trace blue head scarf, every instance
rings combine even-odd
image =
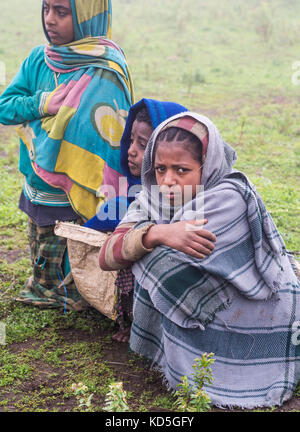
[[[152,123],[153,131],[161,123],[174,115],[188,111],[185,107],[179,104],[171,102],[162,102],[155,100],[144,98],[132,106],[130,109],[121,141],[121,168],[123,173],[127,178],[129,187],[134,185],[141,184],[141,178],[132,175],[128,166],[128,152],[130,145],[132,126],[138,112],[145,108],[147,109]]]

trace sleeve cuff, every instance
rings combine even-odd
[[[48,92],[42,92],[41,96],[40,97],[39,109],[39,113],[41,117],[44,117],[45,115],[44,109],[47,97],[52,93]]]
[[[143,244],[143,238],[144,236],[154,224],[153,223],[148,225],[141,228],[129,230],[124,237],[122,252],[124,259],[134,262],[138,260],[144,256],[144,255],[153,251],[153,249],[147,249]]]

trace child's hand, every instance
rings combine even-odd
[[[143,239],[143,243],[146,248],[150,249],[162,244],[197,258],[202,259],[211,254],[214,249],[216,240],[216,236],[211,232],[201,228],[201,227],[207,223],[207,220],[195,220],[191,221],[183,221],[174,223],[167,225],[166,224],[152,226]]]

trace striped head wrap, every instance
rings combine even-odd
[[[202,159],[204,163],[206,157],[209,139],[209,135],[208,130],[204,124],[189,116],[185,116],[175,120],[174,120],[167,124],[163,129],[164,130],[174,127],[179,128],[191,133],[200,139],[203,147],[202,154]]]

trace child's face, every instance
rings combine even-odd
[[[137,177],[141,177],[141,172],[144,153],[148,142],[152,134],[153,130],[151,126],[145,122],[140,122],[135,120],[132,126],[131,137],[131,141],[130,146],[128,152],[128,164],[131,174]]]
[[[74,39],[74,31],[73,24],[72,11],[70,5],[70,0],[44,0],[44,8],[43,12],[44,16],[45,27],[52,44],[57,45],[63,45],[72,42]]]
[[[197,192],[197,186],[199,186],[201,182],[201,166],[200,162],[194,159],[189,151],[184,148],[182,142],[172,141],[174,142],[166,142],[162,141],[158,145],[155,156],[155,167],[156,179],[161,191],[167,198],[170,202],[171,205],[182,204],[193,198]],[[185,189],[185,186],[189,186],[190,187]]]

